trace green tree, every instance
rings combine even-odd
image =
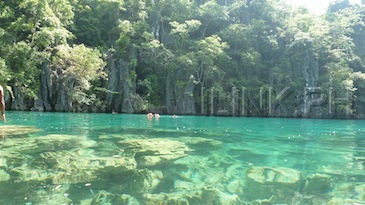
[[[66,94],[69,98],[69,103],[79,105],[90,105],[95,96],[86,94],[89,89],[90,89],[92,81],[104,75],[102,71],[105,65],[104,61],[101,58],[101,53],[96,49],[92,49],[88,48],[83,45],[76,45],[72,47],[66,45],[58,46],[58,50],[55,56],[52,58],[51,67],[56,78],[62,85],[61,89],[67,90]],[[57,96],[60,93],[56,93]]]
[[[71,4],[66,0],[22,0],[18,1],[9,1],[1,2],[0,7],[2,8],[0,18],[2,22],[1,27],[4,34],[0,37],[5,44],[1,49],[2,56],[9,70],[9,76],[6,83],[11,85],[15,90],[19,90],[18,95],[25,96],[25,101],[31,101],[36,98],[40,85],[39,78],[42,65],[50,61],[54,47],[61,44],[65,44],[73,35],[64,27],[72,23],[73,14]],[[23,97],[20,97],[16,103],[23,104]]]

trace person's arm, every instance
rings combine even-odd
[[[4,94],[4,90],[2,86],[0,86],[0,106],[1,116],[0,116],[3,121],[6,122],[5,109],[5,103]]]

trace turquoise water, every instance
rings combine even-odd
[[[114,114],[94,114],[19,112],[7,112],[8,121],[3,127],[3,135],[0,147],[0,204],[189,204],[365,204],[365,121],[341,120],[292,119],[185,116],[174,117],[162,116],[158,119],[147,119],[146,115]],[[6,126],[21,130],[26,125],[40,131],[21,134],[8,134]]]

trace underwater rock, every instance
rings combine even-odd
[[[181,195],[177,193],[165,194],[166,193],[162,193],[158,194],[144,194],[142,204],[147,205],[165,204],[172,205],[190,205],[189,201]]]
[[[140,204],[138,200],[130,195],[124,194],[121,195],[115,194],[110,193],[104,190],[101,190],[95,195],[90,204],[91,205],[110,205],[114,204],[119,205],[138,205]]]
[[[33,150],[38,148],[35,143],[33,139],[15,138],[9,138],[5,140],[1,146],[1,152],[2,156],[6,156],[8,158],[12,158],[12,156],[16,155],[33,153]],[[37,149],[36,152],[38,152]]]
[[[97,144],[95,141],[85,138],[87,137],[83,137],[72,135],[57,135],[54,134],[50,135],[42,136],[30,138],[10,138],[5,140],[0,149],[6,153],[13,153],[30,154],[34,154],[48,151],[59,150],[65,150],[77,148],[86,148],[94,146]]]
[[[355,184],[348,182],[337,182],[332,185],[334,185],[332,190],[327,194],[334,198],[341,196],[343,198],[351,198],[353,196]]]
[[[242,195],[244,193],[243,189],[244,185],[244,181],[240,180],[235,180],[231,181],[227,184],[226,189],[229,193],[234,194]]]
[[[122,205],[140,205],[139,201],[136,198],[126,194],[122,194],[119,198],[120,198],[121,204]]]
[[[137,168],[137,163],[133,157],[124,157],[120,156],[116,157],[113,156],[109,157],[98,157],[93,154],[93,150],[89,149],[77,149],[75,150],[66,150],[55,152],[43,152],[38,155],[39,157],[34,158],[31,165],[24,163],[23,165],[12,168],[12,174],[16,179],[20,181],[37,183],[46,182],[51,182],[55,184],[89,182],[94,180],[103,174],[107,173],[109,175],[114,174],[118,174]]]
[[[206,186],[202,188],[201,193],[201,201],[200,203],[212,204],[216,204],[216,202],[218,199],[218,193],[216,189],[212,187],[208,187]]]
[[[364,201],[362,200],[356,200],[343,198],[335,197],[331,199],[326,205],[363,205],[364,203]]]
[[[29,196],[28,199],[29,200],[34,202],[34,205],[72,205],[73,201],[69,198],[68,199],[69,194],[67,192],[69,188],[70,185],[66,184],[62,184],[64,185],[50,185],[42,186],[42,188],[35,189],[35,193]]]
[[[303,193],[311,195],[322,194],[329,192],[332,188],[332,180],[330,175],[322,174],[318,174],[318,173],[307,177],[305,180],[305,183],[303,189]]]
[[[359,185],[355,186],[354,191],[355,189],[356,194],[355,198],[362,201],[365,201],[365,184],[361,184],[363,185]]]
[[[204,164],[206,160],[209,160],[205,157],[194,155],[188,155],[174,161],[174,164],[177,165],[182,165],[188,167]]]
[[[80,170],[78,171],[67,172],[65,171],[59,171],[55,172],[52,176],[52,183],[55,184],[59,184],[76,183],[92,181],[96,179],[97,177],[97,173],[96,175],[95,171]]]
[[[244,164],[240,163],[235,163],[227,167],[225,174],[225,177],[229,179],[236,179],[238,178],[243,179],[242,174],[242,172],[246,172],[247,171],[247,167]]]
[[[175,189],[175,192],[168,193],[150,194],[144,194],[143,197],[142,204],[151,205],[160,204],[179,205],[202,204],[230,205],[239,205],[244,204],[237,195],[225,193],[214,187],[210,186],[205,186],[198,189],[195,188],[191,189],[185,189],[190,186],[189,183],[180,181],[175,183],[176,188],[182,185],[182,189]]]
[[[238,196],[234,194],[230,194],[223,192],[219,191],[219,203],[217,204],[226,205],[242,205],[243,203]]]
[[[196,187],[197,185],[191,182],[179,180],[175,180],[174,183],[174,189],[177,190],[191,190],[196,189]]]
[[[356,163],[351,163],[350,165],[343,163],[345,164],[340,163],[335,165],[333,164],[320,166],[317,171],[318,172],[330,175],[339,175],[339,176],[343,175],[344,171],[344,167],[346,167],[346,175],[348,176],[352,176],[352,178],[358,178],[355,180],[360,180],[364,179],[365,175],[365,173],[363,169],[363,164],[362,166],[361,161],[358,161],[358,157],[356,157]]]
[[[201,149],[210,149],[215,148],[221,145],[222,143],[221,141],[217,140],[200,137],[180,137],[175,140],[181,141],[190,146],[194,147],[198,147]]]
[[[6,137],[22,135],[32,134],[33,133],[40,132],[41,130],[37,128],[29,126],[10,125],[9,125],[3,125],[5,126],[0,126],[0,137]]]
[[[279,202],[285,201],[286,197],[292,196],[297,189],[300,183],[301,179],[301,175],[299,171],[293,169],[282,167],[250,167],[247,172],[247,178],[245,186],[245,195],[248,200],[267,199],[271,198],[273,196],[280,196]]]
[[[105,135],[100,135],[99,138],[100,140],[109,139],[125,140],[134,139],[144,139],[148,137],[146,135],[134,134],[103,134]]]
[[[10,179],[10,175],[4,171],[5,170],[0,169],[0,182],[5,182],[9,180]]]
[[[188,198],[192,205],[193,204],[208,204],[227,205],[239,205],[243,204],[242,202],[237,195],[233,194],[230,194],[223,192],[219,189],[215,187],[209,186],[205,186],[196,193],[199,193],[198,197],[194,197]]]
[[[7,159],[3,157],[1,157],[0,160],[0,168],[6,168],[7,166]]]
[[[140,196],[145,193],[153,193],[153,192],[157,187],[160,183],[163,178],[163,173],[158,170],[154,170],[142,169],[140,170],[134,170],[126,173],[120,176],[119,180],[124,182],[126,188],[124,189],[125,193],[129,193],[133,196]]]
[[[11,176],[15,178],[16,180],[16,182],[25,182],[31,184],[31,183],[36,184],[37,184],[48,181],[52,181],[53,178],[55,173],[53,171],[49,170],[38,169],[26,167],[27,166],[23,166],[19,167],[13,168],[11,172],[10,171]]]
[[[137,165],[135,159],[131,157],[112,157],[98,157],[94,155],[92,151],[82,150],[75,150],[71,151],[67,151],[53,152],[42,153],[41,156],[47,164],[52,166],[53,169],[60,170],[53,180],[59,183],[63,182],[74,183],[91,181],[98,177],[97,173],[98,174],[104,173],[113,174],[117,174],[125,172],[129,170],[135,169]]]
[[[91,140],[86,137],[82,136],[72,135],[68,135],[52,134],[50,135],[42,136],[34,138],[35,142],[36,143],[38,147],[48,147],[48,150],[61,150],[77,148],[87,148],[96,146],[97,144],[98,143],[93,140]]]
[[[271,198],[267,199],[258,199],[254,201],[251,202],[250,205],[276,205],[275,201],[275,197],[273,195]],[[282,205],[289,205],[286,203],[284,204],[279,204]],[[297,205],[296,203],[293,204]]]
[[[90,205],[112,205],[117,199],[117,195],[110,193],[104,190],[101,190],[95,195]]]
[[[92,160],[95,162],[94,160],[98,160],[97,162],[99,169],[97,170],[110,174],[117,174],[122,173],[129,170],[133,170],[136,169],[137,165],[137,163],[134,158],[130,157],[114,156],[112,157],[100,157]],[[95,163],[93,163],[93,166],[95,166]]]
[[[177,175],[186,180],[192,181],[195,183],[203,182],[213,184],[219,183],[223,180],[227,180],[225,166],[222,165],[224,157],[216,157],[220,155],[213,154],[206,157],[194,155],[189,155],[179,159],[174,162],[175,165],[181,165],[176,168],[181,169],[175,171]]]
[[[175,160],[180,158],[186,156],[186,152],[187,152],[192,150],[184,143],[174,140],[159,138],[153,138],[149,139],[134,139],[119,141],[121,148],[127,153],[135,153],[135,157],[139,166],[153,166]]]
[[[244,192],[245,177],[241,174],[247,171],[247,167],[240,163],[235,163],[227,168],[225,174],[225,178],[226,178],[228,182],[224,184],[227,184],[226,189],[229,193],[234,194],[238,194],[236,195],[242,196]]]

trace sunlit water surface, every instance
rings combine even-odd
[[[147,119],[146,115],[118,114],[94,114],[19,112],[7,112],[7,126],[19,125],[40,128],[40,132],[18,136],[3,136],[0,148],[0,170],[8,174],[9,180],[0,181],[0,204],[121,204],[123,200],[127,204],[164,204],[163,201],[170,204],[264,204],[263,200],[269,204],[319,204],[364,203],[365,197],[365,122],[352,120],[283,119],[261,118],[181,116],[177,118],[162,115],[159,119]],[[145,140],[150,138],[154,142],[176,142],[186,145],[188,149],[183,149],[178,157],[164,158],[154,164],[142,164],[138,161],[146,156],[155,156],[158,151],[154,150],[138,152],[138,146],[131,145],[122,140]],[[30,139],[45,137],[54,138],[60,135],[67,135],[80,141],[89,140],[96,143],[90,146],[62,146],[66,141],[56,143],[57,145],[32,150],[27,148],[26,153],[8,148],[1,150],[2,146],[13,143],[12,139],[26,143],[41,143]],[[91,154],[79,154],[80,158],[84,156],[109,158],[127,157],[136,159],[136,167],[111,169],[99,168],[100,162],[96,165],[86,165],[67,155],[68,152],[81,153],[80,149]],[[254,169],[268,172],[255,175],[261,182],[247,176]],[[296,171],[300,174],[300,178],[292,177],[285,173],[286,168]],[[76,173],[87,173],[96,176],[83,178]],[[60,165],[65,159],[69,160],[68,165]],[[20,170],[28,169],[32,172],[25,174]],[[56,180],[60,176],[70,176],[70,181],[66,177]],[[96,163],[89,158],[85,163]],[[48,177],[41,177],[44,171]],[[44,157],[53,155],[57,157]],[[147,149],[141,145],[141,149]]]

